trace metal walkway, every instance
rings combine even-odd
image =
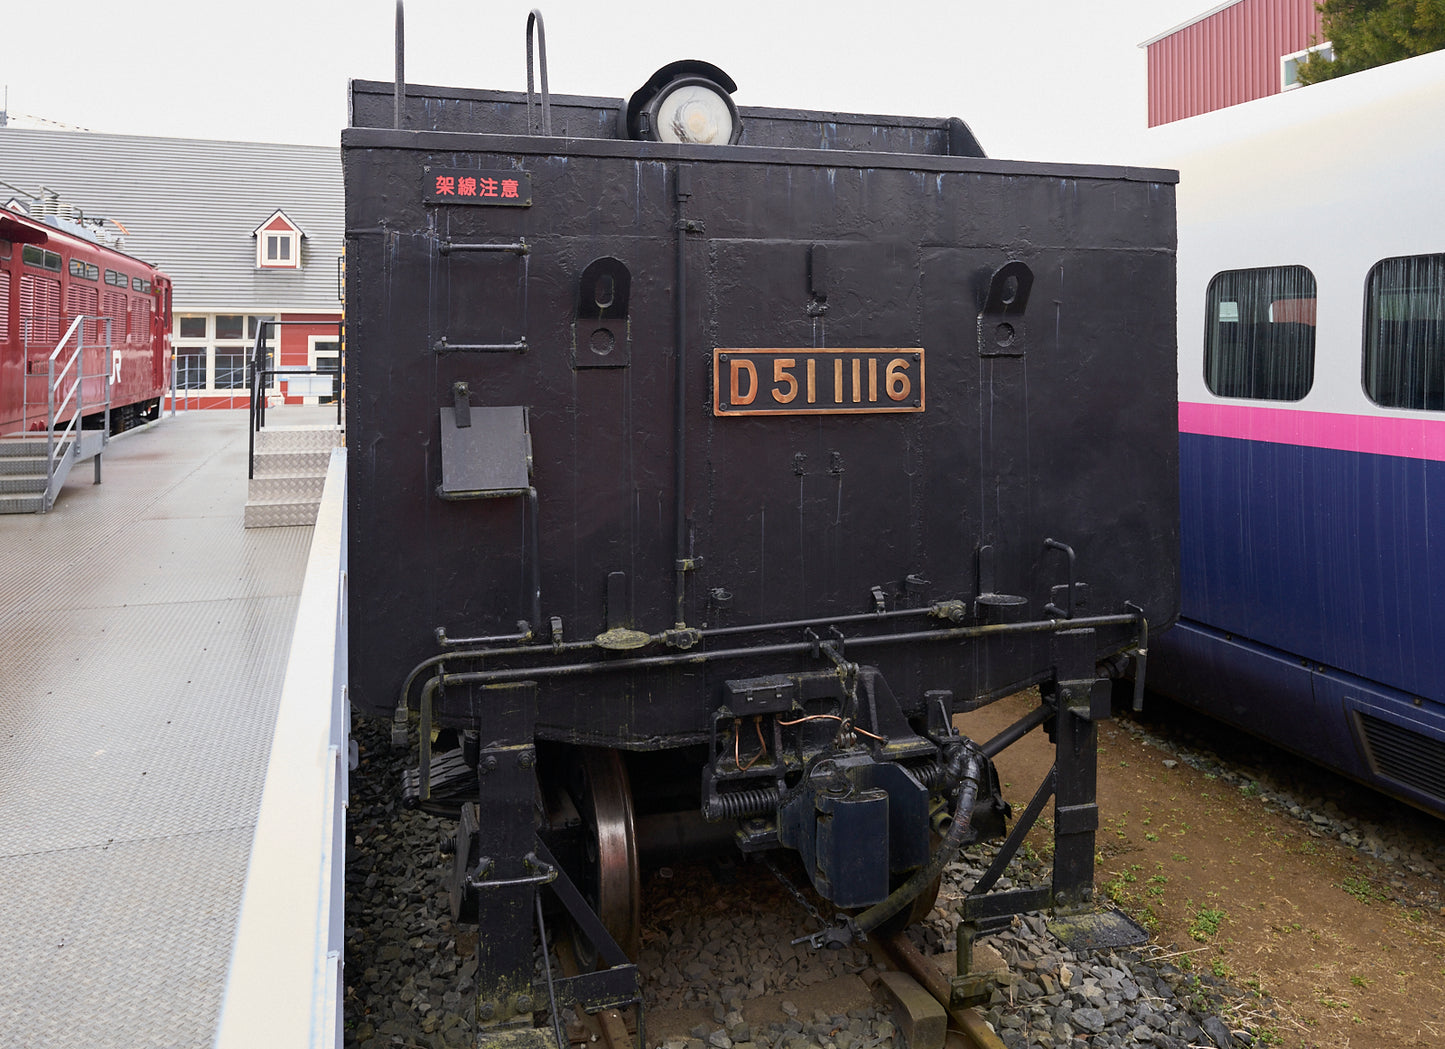
[[[102,486],[74,474],[49,515],[0,517],[0,1048],[209,1046],[215,1034],[312,528],[243,529],[247,440],[245,411],[205,411],[175,416],[110,444]]]

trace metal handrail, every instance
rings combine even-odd
[[[86,407],[84,383],[88,377],[102,380],[103,394],[93,405],[105,409],[106,419],[102,434],[102,443],[107,442],[111,391],[109,370],[89,376],[84,373],[85,323],[93,321],[104,322],[106,338],[94,347],[110,348],[111,317],[81,314],[76,316],[44,360],[46,388],[46,505],[54,495],[51,491],[58,468],[57,446],[63,447],[67,439],[73,441]],[[74,346],[57,374],[55,366],[73,337]],[[56,394],[60,384],[67,382],[72,368],[76,371],[58,404]],[[56,429],[58,419],[69,408],[71,413],[62,430]],[[28,380],[25,384],[25,405],[31,404]],[[31,364],[26,364],[27,379],[35,374]]]
[[[254,479],[255,434],[265,426],[265,381],[279,374],[303,375],[308,374],[322,375],[329,373],[319,368],[310,369],[290,366],[269,368],[262,367],[268,349],[267,326],[294,325],[317,326],[325,322],[304,321],[259,320],[250,363],[251,375],[248,410],[248,479]],[[340,379],[344,366],[345,350],[344,319],[335,322],[338,333],[338,387],[335,394],[338,426],[342,425],[343,399]]]

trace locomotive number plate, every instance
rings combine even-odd
[[[714,416],[768,415],[900,413],[924,411],[924,349],[918,348],[800,349],[715,349],[713,360]]]

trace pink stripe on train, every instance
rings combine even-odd
[[[1445,461],[1445,419],[1425,419],[1387,415],[1357,415],[1316,412],[1252,405],[1181,402],[1179,406],[1179,430],[1184,433],[1374,454]]]

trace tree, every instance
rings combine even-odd
[[[1310,84],[1445,48],[1445,0],[1323,0],[1316,6],[1322,15],[1322,32],[1332,45],[1333,59],[1323,59],[1313,55],[1299,66],[1298,77],[1301,84]]]

